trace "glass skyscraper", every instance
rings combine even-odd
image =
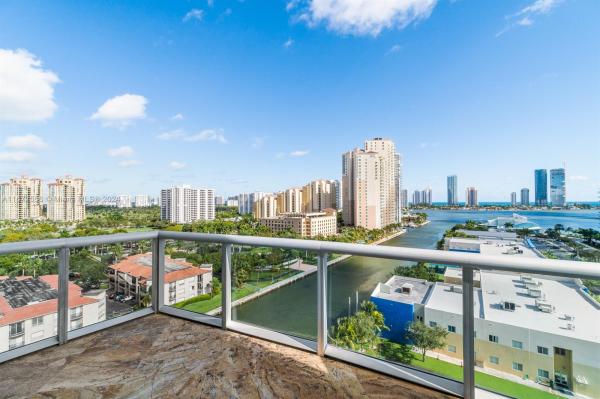
[[[563,207],[566,205],[566,195],[565,172],[565,168],[559,168],[557,169],[550,169],[550,199],[552,206]]]
[[[524,206],[529,206],[529,189],[527,188],[522,188],[521,191],[521,205]]]
[[[458,204],[457,181],[457,177],[456,175],[452,175],[447,177],[447,201],[448,205],[456,205]]]
[[[535,172],[535,206],[548,206],[548,193],[547,170],[545,169],[536,169]]]

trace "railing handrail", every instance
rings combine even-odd
[[[454,265],[472,269],[489,270],[497,270],[578,278],[600,279],[600,264],[590,262],[534,258],[519,256],[486,255],[480,254],[437,250],[335,242],[314,240],[202,233],[163,231],[128,233],[17,242],[0,244],[0,255],[21,252],[26,252],[79,247],[154,239],[158,238],[212,243],[271,247],[313,251],[317,253],[340,253],[360,256],[393,259],[405,261],[421,261],[449,265]]]

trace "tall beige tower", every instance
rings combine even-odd
[[[343,219],[345,224],[364,227],[370,229],[381,228],[394,223],[398,223],[400,218],[398,205],[399,197],[399,157],[396,151],[394,143],[390,140],[379,138],[365,141],[365,149],[358,149],[345,153],[342,157]]]
[[[42,217],[41,183],[41,179],[22,176],[23,177],[10,179],[7,183],[0,184],[0,220],[11,220],[36,219]]]
[[[66,176],[62,178],[57,178],[55,182],[48,184],[48,204],[47,215],[48,219],[55,221],[80,221],[84,219],[86,215],[85,202],[85,180],[81,178],[77,178],[70,176]]]

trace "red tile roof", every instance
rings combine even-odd
[[[12,308],[3,296],[0,294],[0,326],[2,326],[36,317],[57,313],[58,305],[58,300],[54,299],[41,302],[16,308]],[[68,304],[69,308],[75,308],[79,306],[86,305],[98,302],[100,300],[90,297],[86,297],[81,294],[82,288],[71,282],[68,283]],[[47,283],[53,289],[58,289],[58,275],[45,275],[38,278]],[[31,276],[21,276],[16,279],[23,280],[31,278]],[[0,276],[0,280],[7,278],[4,276]]]
[[[151,253],[144,253],[130,256],[120,262],[109,267],[114,270],[118,271],[143,280],[152,280],[152,267],[146,263],[151,256]],[[181,259],[172,259],[168,254],[165,258],[165,263],[173,264],[182,268],[180,269],[165,273],[164,279],[165,283],[169,283],[188,278],[201,275],[212,271],[212,269],[196,267],[191,263]]]

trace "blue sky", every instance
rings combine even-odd
[[[432,186],[434,201],[445,201],[446,175],[458,174],[460,194],[466,186],[477,186],[481,201],[509,201],[510,192],[533,186],[533,169],[566,166],[568,200],[596,200],[600,186],[600,48],[600,2],[589,0],[450,1],[420,0],[338,0],[261,1],[255,0],[86,2],[4,1],[0,4],[0,181],[25,172],[49,180],[66,173],[88,178],[88,195],[148,193],[155,196],[162,187],[183,183],[214,188],[223,196],[248,191],[275,191],[319,178],[340,178],[342,152],[361,145],[367,137],[391,137],[404,157],[404,183],[408,191]]]

